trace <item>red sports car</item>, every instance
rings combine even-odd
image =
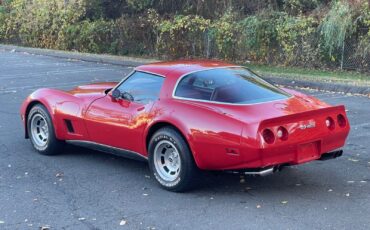
[[[331,159],[342,155],[340,148],[344,145],[350,129],[344,106],[332,106],[313,97],[289,89],[279,88],[263,80],[247,68],[217,61],[180,61],[157,63],[139,66],[120,82],[102,83],[80,86],[69,91],[64,91],[53,89],[40,89],[31,94],[21,106],[21,116],[25,129],[25,137],[30,139],[33,146],[40,154],[51,155],[60,152],[65,142],[96,149],[102,151],[148,161],[152,173],[161,186],[172,191],[183,191],[190,188],[198,178],[199,170],[219,170],[236,171],[247,174],[265,175],[275,171],[284,166],[300,164],[315,160]]]

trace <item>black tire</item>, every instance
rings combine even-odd
[[[55,133],[54,127],[49,113],[45,106],[41,104],[36,104],[38,105],[33,106],[30,111],[27,117],[27,127],[28,135],[33,147],[41,154],[46,155],[55,155],[61,152],[64,146],[64,142],[57,139]],[[41,128],[35,128],[36,131],[32,131],[33,127],[31,123],[36,121],[36,119],[42,120],[39,122],[46,122],[47,128],[47,133],[43,132],[41,135],[36,133],[38,132],[41,133]],[[42,134],[45,139],[41,141],[42,137]],[[44,141],[43,145],[39,144]]]
[[[199,170],[195,164],[194,159],[190,150],[184,138],[180,135],[178,131],[171,127],[165,127],[158,130],[151,138],[149,145],[149,166],[152,173],[154,177],[158,182],[164,189],[175,192],[183,192],[193,188],[197,184],[199,177]],[[158,168],[160,164],[165,165],[162,163],[155,163],[156,156],[155,151],[160,146],[165,145],[168,144],[167,146],[172,146],[171,149],[176,148],[177,152],[177,156],[180,157],[179,167],[180,167],[179,171],[174,180],[167,180],[162,174]],[[162,153],[167,151],[162,149]]]

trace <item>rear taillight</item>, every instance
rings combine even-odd
[[[266,143],[271,144],[275,141],[275,136],[273,132],[269,129],[265,129],[265,131],[264,129],[262,133],[263,139],[264,139]]]
[[[345,118],[342,114],[338,114],[340,115],[337,115],[337,122],[340,128],[341,126],[342,128],[346,126],[347,122]]]
[[[333,130],[335,128],[335,124],[333,118],[329,117],[327,117],[325,123],[327,127],[331,130]]]
[[[287,140],[288,138],[288,132],[285,128],[281,126],[281,127],[278,128],[277,133],[278,134],[276,134],[279,139],[283,140]]]

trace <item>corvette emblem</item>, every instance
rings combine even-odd
[[[307,124],[302,124],[298,127],[302,130],[312,128],[314,128],[316,125],[317,124],[313,121],[311,121]]]

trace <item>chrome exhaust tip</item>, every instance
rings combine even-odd
[[[243,174],[247,175],[251,175],[266,176],[270,175],[277,171],[277,167],[272,167],[270,168],[262,169],[254,171],[244,171]]]

